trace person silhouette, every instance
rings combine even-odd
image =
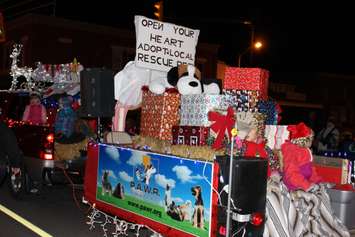
[[[73,134],[75,130],[75,124],[77,117],[75,112],[71,106],[72,102],[72,98],[69,96],[65,96],[64,94],[59,100],[59,110],[56,116],[56,117],[54,125],[56,137],[58,138],[58,141],[65,141],[69,139]]]
[[[318,152],[325,151],[334,151],[338,149],[339,140],[340,136],[339,130],[336,128],[335,123],[334,117],[329,117],[327,121],[326,125],[319,133],[316,138],[316,147]]]
[[[29,105],[26,106],[23,116],[22,120],[26,122],[28,122],[32,124],[41,125],[46,124],[47,120],[46,108],[41,104],[40,97],[38,94],[31,94],[30,97],[30,101]]]
[[[1,145],[0,150],[0,159],[4,160],[7,156],[11,169],[12,175],[15,175],[20,174],[22,165],[23,165],[24,161],[24,157],[22,152],[18,145],[18,142],[14,133],[3,121],[0,121],[0,141]]]

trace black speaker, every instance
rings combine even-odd
[[[230,233],[234,236],[250,236],[257,237],[263,235],[265,218],[266,196],[267,174],[267,160],[263,159],[247,157],[234,157],[233,162],[233,171],[231,197],[233,201],[232,210],[233,213],[231,218]],[[220,167],[218,191],[220,193],[222,205],[218,205],[218,223],[217,236],[224,236],[221,230],[225,230],[227,218],[228,192],[221,191],[224,189],[229,182],[229,170],[230,156],[217,156],[216,160]],[[240,217],[251,216],[256,216],[261,217],[263,221],[260,225],[254,225],[249,221],[239,221]]]
[[[112,70],[100,68],[87,68],[82,71],[80,76],[81,100],[81,113],[80,113],[82,117],[112,117],[114,114],[115,99],[114,98],[114,74]]]

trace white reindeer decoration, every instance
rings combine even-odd
[[[21,52],[23,45],[19,44],[14,44],[12,54],[11,52],[10,58],[12,58],[12,62],[10,74],[12,77],[12,83],[10,89],[12,91],[17,89],[18,77],[23,76],[26,78],[26,82],[24,86],[23,85],[23,89],[27,90],[32,91],[34,90],[35,84],[32,80],[33,69],[28,67],[19,67],[17,66],[18,58]]]

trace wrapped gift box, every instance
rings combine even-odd
[[[322,181],[327,182],[338,184],[344,184],[348,183],[349,167],[349,160],[345,159],[330,157],[320,156],[316,156],[316,154],[313,158],[313,165],[316,170],[317,174],[322,177]]]
[[[225,72],[225,77],[223,83],[223,89],[250,90],[254,90],[259,91],[259,97],[263,99],[267,99],[268,95],[268,89],[269,71],[259,68],[248,68],[230,67],[226,67]]]
[[[225,100],[225,95],[214,95],[200,94],[198,95],[182,95],[181,98],[180,122],[180,126],[204,126],[208,127],[212,123],[208,119],[208,112],[215,110],[226,110],[228,106]]]
[[[225,102],[227,107],[231,106],[236,109],[236,111],[240,112],[244,111],[245,112],[249,111],[250,112],[257,112],[257,106],[258,102],[259,92],[257,91],[244,90],[224,89],[222,94],[226,96],[225,97],[224,102]]]
[[[259,100],[257,106],[258,112],[262,113],[266,116],[265,120],[265,124],[268,125],[277,125],[277,124],[281,118],[279,115],[279,114],[281,111],[280,107],[279,107],[275,101],[270,100],[264,101],[266,100]]]
[[[287,129],[287,125],[266,125],[265,128],[265,133],[264,137],[266,138],[267,142],[267,146],[268,146],[272,149],[281,149],[281,145],[289,138],[289,132]]]
[[[173,137],[173,144],[176,145],[189,145],[193,146],[202,145],[206,145],[206,141],[209,135],[209,127],[189,126],[173,126],[173,131],[172,129]]]
[[[237,112],[236,115],[236,127],[238,131],[238,135],[237,136],[241,139],[245,139],[245,138],[251,129],[256,127],[263,135],[264,127],[264,120],[261,114],[257,112],[252,112],[249,111],[245,112]]]
[[[179,117],[180,95],[177,90],[173,89],[169,89],[161,95],[158,95],[151,92],[146,88],[143,88],[143,92],[141,114],[141,120],[140,135],[152,137],[157,138],[163,140],[172,140],[172,127],[179,124]]]

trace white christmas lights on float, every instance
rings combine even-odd
[[[147,229],[152,233],[151,237],[163,237],[162,235],[153,230],[147,226],[128,222],[118,219],[117,216],[112,217],[106,213],[101,211],[97,209],[95,204],[91,204],[83,198],[82,203],[90,205],[91,209],[92,209],[91,213],[87,216],[90,220],[86,223],[89,225],[89,229],[92,230],[98,226],[102,228],[103,233],[103,237],[107,237],[111,236],[114,237],[118,237],[124,235],[128,236],[127,231],[131,230],[136,232],[135,234],[137,237],[142,236],[141,229]],[[108,228],[113,229],[113,233],[110,233]]]
[[[31,91],[33,90],[35,85],[34,84],[32,80],[32,76],[33,70],[32,68],[24,67],[20,67],[17,65],[18,61],[18,58],[21,52],[23,45],[19,44],[14,44],[12,53],[11,53],[10,57],[12,60],[10,74],[12,77],[12,83],[9,91],[13,91],[17,89],[18,79],[21,76],[25,76],[26,80],[25,84],[23,85],[23,89]]]
[[[37,62],[37,66],[34,70],[29,67],[19,67],[18,64],[19,57],[22,51],[23,45],[19,44],[14,44],[12,53],[11,53],[10,57],[12,61],[10,72],[10,74],[12,77],[12,82],[9,91],[22,90],[32,92],[37,92],[41,93],[45,92],[48,88],[48,83],[52,84],[51,87],[53,89],[62,89],[62,90],[71,85],[80,83],[80,73],[83,69],[83,66],[74,58],[73,62],[65,64],[44,64],[40,62]],[[20,85],[18,85],[18,77],[23,76],[27,79]]]

